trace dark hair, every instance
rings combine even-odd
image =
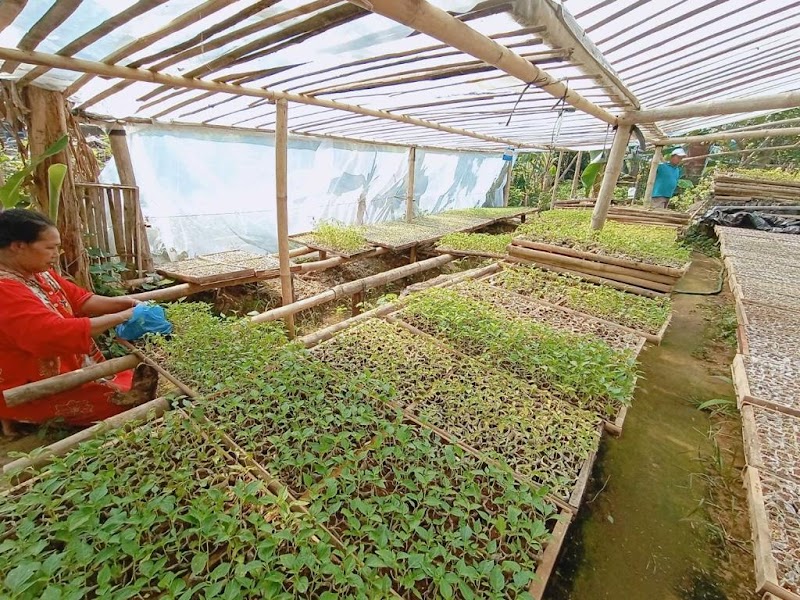
[[[49,218],[40,213],[24,209],[10,209],[0,213],[0,249],[7,248],[14,242],[20,242],[31,243],[37,241],[41,233],[48,228],[55,226]]]

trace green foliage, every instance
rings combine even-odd
[[[485,252],[501,254],[506,254],[506,248],[511,242],[512,234],[504,234],[460,233],[452,233],[443,237],[438,243],[439,249],[449,249],[456,250]]]
[[[517,234],[531,240],[572,247],[584,251],[590,251],[663,265],[682,267],[690,258],[690,252],[676,242],[675,228],[646,225],[638,225],[608,221],[601,231],[591,230],[591,211],[575,210],[556,210],[545,212],[531,218],[517,230]]]
[[[364,237],[365,230],[363,227],[346,225],[327,222],[323,222],[318,224],[314,231],[310,237],[318,244],[323,247],[338,251],[349,253],[367,249],[369,247]]]
[[[615,350],[595,338],[568,333],[525,319],[511,319],[499,313],[489,304],[466,297],[451,289],[433,289],[412,298],[403,314],[404,319],[429,334],[443,338],[458,350],[489,364],[499,366],[536,387],[549,390],[555,395],[610,420],[614,419],[622,407],[630,405],[636,380],[635,360],[630,353]]]
[[[724,174],[753,179],[761,179],[779,182],[785,182],[796,183],[800,182],[800,171],[790,171],[783,169],[769,169],[747,168],[736,168],[732,169],[724,169]]]
[[[28,161],[28,165],[23,167],[19,170],[8,177],[5,183],[0,189],[0,201],[4,209],[14,208],[20,206],[27,206],[31,204],[30,199],[27,195],[23,195],[24,188],[26,181],[34,171],[38,165],[48,158],[65,150],[68,143],[68,136],[65,134],[44,151],[42,154],[32,158]],[[53,171],[53,177],[57,178],[59,175],[59,170]],[[55,186],[50,183],[51,199]],[[60,184],[58,187],[60,191]]]
[[[597,446],[599,419],[588,412],[556,399],[544,390],[539,390],[490,364],[454,354],[432,340],[420,337],[398,326],[372,319],[356,328],[344,331],[331,340],[313,349],[312,353],[319,359],[349,375],[366,374],[388,386],[401,406],[411,408],[420,419],[443,429],[493,458],[500,461],[564,498],[569,498],[585,460]]]
[[[584,192],[587,197],[590,195],[592,189],[596,183],[598,178],[603,171],[607,162],[607,159],[604,151],[590,151],[591,161],[583,171],[580,177],[584,187]]]
[[[60,196],[64,181],[67,174],[67,166],[59,163],[51,165],[48,169],[48,216],[54,223],[58,223],[58,216],[60,204]]]
[[[102,250],[98,248],[88,248],[87,253],[90,259],[97,261],[89,265],[89,272],[95,293],[105,296],[117,296],[124,295],[126,291],[123,286],[123,281],[122,276],[127,269],[124,264],[113,259],[113,257]]]
[[[496,284],[505,289],[551,303],[564,306],[594,316],[616,322],[631,328],[657,334],[669,317],[671,309],[671,301],[667,298],[650,298],[627,293],[606,286],[590,284],[575,276],[558,274],[530,267],[513,267],[504,270],[497,276]]]

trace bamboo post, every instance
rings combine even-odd
[[[622,166],[632,128],[632,125],[620,125],[617,130],[614,139],[598,197],[593,211],[591,227],[595,230],[601,230],[604,226]]]
[[[12,407],[58,393],[73,389],[90,382],[136,367],[140,361],[138,357],[131,355],[113,359],[98,364],[55,376],[50,378],[26,384],[3,391],[3,396],[7,406]]]
[[[570,195],[570,199],[575,198],[577,193],[577,189],[579,184],[581,172],[582,160],[583,151],[579,151],[577,156],[571,190]]]
[[[292,275],[289,254],[288,223],[288,103],[284,98],[276,101],[276,131],[275,135],[276,153],[276,192],[277,214],[277,230],[282,302],[284,307],[293,303]],[[288,313],[284,320],[290,340],[295,337],[295,330],[293,313]]]
[[[553,209],[557,200],[557,197],[562,165],[564,151],[559,151],[556,171],[553,185],[550,205],[550,209]]]
[[[648,207],[652,207],[652,197],[658,166],[662,162],[663,146],[656,146],[654,152],[651,162],[644,197],[644,206]]]
[[[507,162],[508,164],[507,175],[504,189],[503,200],[503,206],[506,207],[509,205],[510,194],[511,186],[513,178],[513,160]]]
[[[112,128],[108,132],[112,155],[113,155],[119,178],[121,185],[133,187],[137,185],[133,168],[125,130],[122,128]]]
[[[406,203],[406,221],[411,222],[414,217],[415,182],[416,164],[416,147],[412,146],[409,150],[409,162],[407,188]]]

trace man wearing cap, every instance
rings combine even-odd
[[[652,208],[667,208],[669,201],[674,194],[678,184],[682,172],[681,163],[686,154],[682,148],[676,148],[671,154],[668,162],[663,162],[658,165],[652,196]]]

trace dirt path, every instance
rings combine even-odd
[[[718,296],[674,295],[673,322],[661,346],[649,346],[640,357],[642,377],[621,438],[604,440],[584,507],[571,533],[548,591],[548,600],[749,600],[754,598],[746,513],[737,467],[741,462],[741,442],[737,415],[712,416],[697,409],[698,404],[709,399],[734,397],[727,370],[734,349],[715,338],[721,313],[729,299],[724,293]],[[681,283],[681,289],[708,290],[715,287],[719,265],[701,256]],[[720,494],[728,489],[727,506],[720,502]]]

